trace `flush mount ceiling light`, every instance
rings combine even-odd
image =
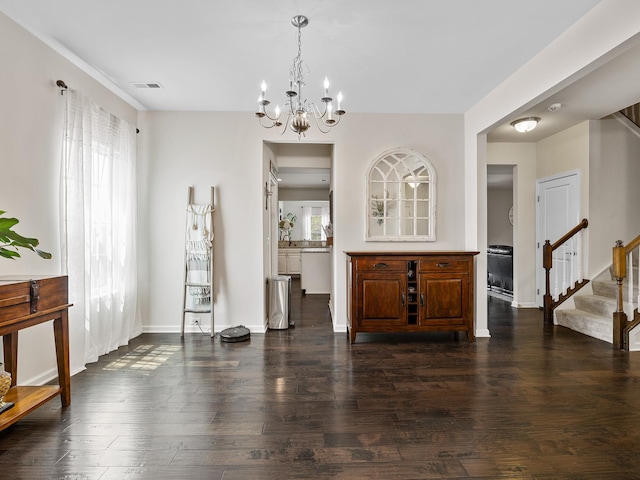
[[[324,95],[320,100],[324,105],[322,113],[315,103],[302,98],[302,90],[304,83],[303,69],[309,70],[301,55],[301,29],[307,26],[310,20],[302,14],[292,17],[291,24],[298,29],[298,51],[290,69],[289,78],[289,85],[285,93],[286,98],[282,112],[277,104],[272,115],[266,112],[266,107],[271,103],[266,97],[267,84],[263,81],[261,85],[261,93],[258,99],[258,109],[255,114],[263,128],[283,127],[281,134],[285,132],[288,125],[301,138],[310,127],[310,118],[314,119],[319,130],[323,133],[327,133],[333,126],[337,125],[341,117],[346,112],[341,108],[342,92],[337,93],[337,105],[334,111],[333,100],[329,95],[329,82],[327,78],[324,79]],[[281,117],[286,111],[286,120],[282,121]]]
[[[535,129],[540,119],[539,117],[528,117],[513,121],[511,124],[518,132],[523,133],[529,132]]]

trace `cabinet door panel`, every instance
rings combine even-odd
[[[301,270],[301,256],[298,252],[297,254],[288,253],[287,258],[287,273],[292,274],[300,274]]]
[[[388,274],[362,273],[357,276],[357,298],[360,303],[357,308],[359,313],[358,320],[360,325],[406,324],[406,278],[404,274]]]
[[[440,275],[430,274],[420,276],[421,314],[421,324],[433,324],[436,322],[455,324],[463,322],[468,308],[468,276],[448,273]]]
[[[280,274],[284,274],[288,273],[287,270],[287,259],[286,254],[280,253],[279,252],[278,259],[278,273]]]

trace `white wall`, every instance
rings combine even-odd
[[[0,77],[0,89],[3,93],[0,121],[1,170],[0,181],[0,209],[21,220],[16,229],[21,234],[38,238],[42,249],[53,254],[53,260],[44,260],[29,252],[23,253],[21,259],[14,261],[0,259],[0,275],[59,275],[61,271],[59,248],[60,217],[58,200],[64,105],[64,98],[54,83],[61,78],[71,89],[78,89],[89,95],[101,106],[131,123],[136,124],[137,111],[5,16],[0,12],[0,63],[3,67],[3,73]],[[22,331],[19,336],[18,382],[24,384],[36,384],[57,376],[51,324],[45,324]],[[84,336],[82,312],[70,308],[70,355],[71,371],[76,372],[84,368]]]
[[[584,122],[537,142],[536,179],[542,179],[555,176],[572,171],[579,171],[581,176],[580,195],[580,218],[589,218],[589,122]]]
[[[627,128],[626,123],[613,117],[608,117],[602,120],[590,122],[590,209],[589,222],[590,239],[589,250],[590,261],[589,278],[597,274],[612,263],[612,248],[617,240],[621,240],[626,244],[640,234],[640,216],[637,212],[637,208],[640,203],[640,139],[637,132],[637,127]]]
[[[513,245],[513,227],[510,222],[508,215],[509,211],[513,205],[513,188],[489,188],[487,195],[487,206],[488,210],[487,215],[487,243],[490,245]]]
[[[150,291],[152,298],[149,315],[144,318],[146,331],[177,331],[180,319],[183,257],[185,192],[188,185],[195,185],[197,191],[208,191],[209,184],[216,185],[218,196],[215,217],[215,265],[216,331],[238,323],[257,330],[262,329],[264,284],[263,259],[263,142],[276,140],[272,131],[261,129],[251,115],[237,113],[148,112],[146,128],[149,132],[149,218]],[[319,140],[335,142],[334,182],[334,268],[336,272],[333,298],[335,302],[334,329],[346,330],[346,276],[344,251],[392,249],[403,250],[425,249],[442,250],[463,248],[464,222],[460,214],[463,208],[462,143],[462,115],[365,115],[349,114],[331,135],[323,135],[313,131],[303,140],[316,144]],[[433,164],[438,176],[438,207],[437,242],[364,242],[365,176],[372,160],[383,151],[398,146],[412,148],[426,155]]]

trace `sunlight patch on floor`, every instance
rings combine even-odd
[[[125,370],[138,371],[151,371],[156,369],[167,361],[175,353],[182,350],[182,346],[174,345],[140,345],[117,360],[112,362],[105,366],[103,370]]]

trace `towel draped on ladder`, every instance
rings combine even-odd
[[[194,305],[205,305],[211,302],[211,279],[211,262],[213,233],[211,222],[212,205],[208,204],[201,205],[191,204],[187,207],[186,237],[187,282],[207,285],[189,286],[188,291]]]

